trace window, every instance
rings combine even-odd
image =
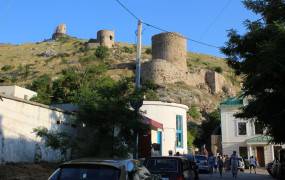
[[[239,147],[239,155],[245,159],[248,159],[248,151],[247,147]]]
[[[247,130],[246,125],[248,123],[244,122],[238,122],[238,135],[246,135],[247,134]]]
[[[255,134],[263,134],[263,129],[262,124],[261,124],[257,122],[254,123],[255,130]]]
[[[183,147],[183,117],[180,115],[176,115],[176,147]]]
[[[113,40],[113,36],[110,35],[110,40],[112,41]]]

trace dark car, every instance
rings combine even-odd
[[[274,173],[273,172],[273,167],[274,161],[271,162],[266,165],[266,169],[269,174],[273,177],[275,177]]]
[[[195,175],[194,179],[197,180],[199,179],[199,171],[198,166],[196,162],[195,156],[191,154],[188,154],[183,156],[186,157],[188,160],[190,164],[192,169],[193,169]]]
[[[167,157],[152,157],[145,160],[144,164],[146,168],[150,171],[152,175],[156,175],[156,179],[163,180],[194,180],[195,174],[194,176],[194,171],[193,171],[189,162],[186,158],[178,156],[171,156]]]
[[[203,155],[195,155],[196,164],[197,164],[199,172],[208,172],[206,173],[210,172],[210,169],[207,156]]]
[[[107,160],[85,159],[78,159],[80,160],[75,160],[64,163],[50,176],[49,180],[107,180],[150,180],[151,176],[148,170],[143,166],[139,165],[138,161],[132,160]]]
[[[285,149],[281,149],[278,153],[278,159],[276,161],[276,178],[279,179],[285,179]]]

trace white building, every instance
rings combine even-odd
[[[0,86],[0,94],[7,95],[5,96],[15,97],[27,100],[29,100],[33,97],[37,96],[37,93],[28,89],[23,88],[15,85],[11,86]]]
[[[67,130],[69,131],[73,129],[73,124],[75,116],[71,113],[60,109],[29,101],[24,99],[29,99],[35,95],[35,92],[16,86],[0,87],[1,94],[0,107],[0,163],[13,162],[34,162],[35,160],[52,161],[59,161],[62,157],[59,151],[55,151],[49,148],[46,148],[42,139],[37,137],[33,131],[34,128],[41,127],[45,127],[50,130]]]
[[[279,145],[274,145],[269,143],[271,137],[264,135],[263,129],[253,122],[242,119],[236,118],[234,116],[239,110],[240,107],[244,106],[246,102],[242,99],[233,98],[229,98],[229,99],[221,103],[220,107],[221,111],[221,122],[222,142],[222,146],[223,154],[231,155],[234,150],[242,157],[247,158],[251,156],[255,156],[260,166],[264,166],[266,164],[270,162],[274,159],[274,154],[283,146]]]
[[[159,155],[166,156],[169,154],[169,151],[172,151],[174,155],[177,151],[181,154],[187,153],[187,118],[186,114],[189,108],[185,105],[173,103],[169,103],[157,101],[144,101],[142,106],[140,109],[144,116],[147,117],[152,128],[149,133],[150,144],[159,144],[161,150]]]

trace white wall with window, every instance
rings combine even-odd
[[[265,135],[261,125],[256,122],[251,121],[237,118],[234,115],[240,111],[240,107],[244,106],[244,101],[235,98],[231,98],[221,103],[220,109],[221,113],[221,121],[222,143],[222,148],[223,154],[231,155],[233,151],[237,151],[240,156],[247,158],[250,156],[255,156],[259,162],[260,166],[263,166],[274,159],[274,148],[276,149],[275,145],[270,144],[270,137]]]
[[[10,96],[2,95],[2,100],[0,100],[0,159],[1,159],[0,163],[13,162],[29,162],[29,163],[37,161],[52,161],[59,162],[63,157],[58,150],[56,151],[46,147],[44,144],[44,140],[38,137],[33,132],[33,128],[44,127],[53,131],[65,131],[74,134],[75,130],[74,126],[75,114],[45,105]]]
[[[179,152],[179,153],[183,154],[187,153],[187,118],[186,114],[188,110],[188,108],[186,105],[174,103],[169,103],[158,101],[144,101],[142,106],[140,109],[143,114],[144,115],[158,122],[163,124],[163,128],[161,131],[161,141],[162,155],[167,157],[169,149],[173,151],[173,153]],[[152,135],[152,143],[156,143],[157,137],[156,135]]]

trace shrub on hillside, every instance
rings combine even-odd
[[[1,70],[6,71],[10,70],[14,68],[12,65],[4,65],[1,69]]]
[[[147,48],[145,51],[146,54],[151,54],[152,52],[151,48]]]
[[[122,48],[122,52],[132,54],[134,52],[133,48],[125,46],[123,47]]]
[[[216,67],[215,66],[214,71],[218,73],[222,73],[223,71],[224,70],[220,67]]]
[[[95,56],[100,59],[102,60],[107,58],[109,55],[109,49],[105,46],[100,46],[96,48],[95,52]]]

